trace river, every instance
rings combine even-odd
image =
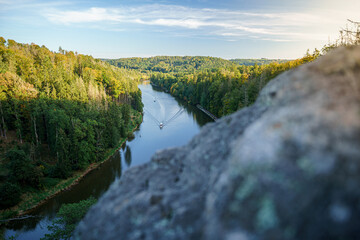
[[[130,139],[107,161],[98,168],[87,175],[80,182],[80,183],[69,190],[58,195],[51,199],[31,213],[31,218],[9,222],[5,230],[5,240],[13,236],[18,240],[37,240],[44,236],[48,232],[47,228],[55,216],[62,204],[78,202],[93,196],[97,198],[101,196],[109,187],[114,182],[119,180],[123,172],[129,168],[149,161],[151,157],[157,150],[169,147],[179,146],[183,145],[191,139],[194,135],[198,133],[201,127],[208,122],[212,121],[209,117],[195,107],[178,100],[166,93],[157,90],[146,82],[138,86],[142,92],[142,101],[144,105],[144,114],[143,121],[138,130],[134,132],[134,138]]]

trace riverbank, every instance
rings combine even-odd
[[[4,210],[0,211],[0,219],[4,222],[0,222],[0,226],[6,224],[6,219],[22,216],[28,214],[32,211],[45,203],[50,199],[59,194],[70,189],[74,186],[78,184],[85,176],[91,172],[96,169],[108,160],[115,152],[121,148],[128,138],[123,138],[119,140],[119,143],[116,148],[110,149],[107,152],[103,160],[102,161],[90,164],[87,168],[81,171],[76,171],[71,178],[65,179],[61,181],[52,188],[39,192],[34,192],[23,195],[23,200],[17,205],[9,209]],[[139,126],[142,122],[142,114],[133,110],[132,111],[131,121],[128,131],[129,135],[133,133]]]
[[[196,107],[207,115],[215,121],[219,120],[218,119],[216,116],[204,108],[199,104],[196,104]]]

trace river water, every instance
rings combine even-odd
[[[78,185],[74,186],[73,188],[54,197],[31,213],[31,218],[9,222],[4,232],[5,240],[13,236],[18,240],[37,240],[44,236],[48,232],[47,227],[51,223],[62,204],[78,202],[93,196],[97,198],[101,196],[109,187],[114,181],[118,181],[124,171],[129,168],[149,161],[152,155],[158,150],[169,147],[179,146],[183,145],[191,139],[194,135],[198,133],[201,127],[208,122],[212,121],[209,117],[195,107],[177,100],[168,94],[155,89],[149,84],[145,82],[139,86],[142,92],[142,99],[144,106],[144,113],[143,122],[134,134],[134,138],[129,140],[106,162],[83,178]]]

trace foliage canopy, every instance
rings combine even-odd
[[[67,178],[71,176],[73,171],[86,168],[89,164],[103,159],[107,149],[117,146],[121,138],[127,137],[131,122],[131,118],[134,113],[132,109],[142,112],[141,93],[137,86],[141,76],[137,71],[117,68],[107,63],[92,57],[64,50],[60,48],[58,52],[52,52],[44,46],[18,43],[13,40],[6,40],[0,36],[0,133],[2,142],[0,150],[0,167],[6,175],[0,180],[0,184],[5,190],[12,186],[21,186],[21,193],[41,190],[47,187],[44,179],[55,178]],[[17,191],[9,195],[9,202],[18,202]],[[12,204],[1,204],[2,209]]]

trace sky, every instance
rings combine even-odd
[[[172,0],[92,0],[88,1],[80,0],[65,1],[53,0],[0,0],[0,36],[23,43],[34,43],[40,45],[44,45],[54,52],[60,48],[100,58],[143,57],[163,55],[176,56],[213,56],[227,59],[240,58],[272,58],[293,59],[302,57],[308,49],[313,50],[337,38],[340,29],[346,27],[347,19],[360,21],[360,0]]]

